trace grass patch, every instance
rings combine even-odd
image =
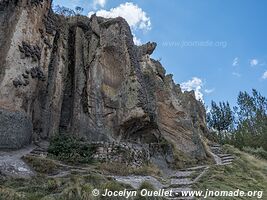
[[[96,188],[102,193],[107,189],[112,191],[125,190],[123,189],[134,190],[131,186],[117,182],[111,178],[107,178],[99,173],[87,172],[89,173],[85,175],[77,174],[73,174],[58,178],[48,178],[44,175],[40,175],[31,179],[11,179],[0,180],[0,199],[7,200],[124,200],[124,197],[101,197],[103,196],[94,197],[92,194],[92,190]],[[161,200],[165,198],[153,197],[141,197],[140,194],[141,189],[147,189],[151,191],[155,188],[148,182],[143,182],[138,191],[138,196],[129,198],[131,200]]]
[[[131,186],[125,184],[119,183],[113,180],[111,180],[106,182],[100,186],[100,189],[104,190],[107,189],[111,191],[118,191],[123,190],[127,188],[127,189],[131,189]]]
[[[55,161],[45,158],[38,157],[27,155],[22,158],[27,164],[37,172],[40,173],[45,174],[49,174],[49,175],[57,173],[58,171],[61,167],[56,164]]]
[[[126,189],[130,190],[134,189],[129,185],[123,184],[116,181],[110,178],[107,178],[101,174],[93,172],[88,171],[88,174],[71,174],[64,177],[56,178],[49,178],[43,175],[40,175],[31,179],[11,179],[0,180],[0,199],[7,200],[124,200],[124,197],[101,197],[103,196],[94,197],[92,194],[92,190],[96,188],[102,193],[107,189],[113,191],[118,191]],[[164,198],[150,197],[141,197],[139,194],[140,190],[143,189],[154,190],[153,186],[149,182],[144,182],[139,189],[138,196],[129,198],[131,200],[160,200]]]
[[[19,200],[24,198],[24,194],[22,193],[16,192],[14,189],[8,188],[1,186],[0,187],[0,199],[7,200]]]
[[[43,176],[38,176],[31,179],[26,179],[28,180],[22,179],[13,179],[9,178],[4,180],[1,184],[0,198],[4,195],[7,197],[1,199],[9,200],[13,200],[14,197],[19,197],[19,199],[24,200],[35,200],[40,199],[43,197],[52,193],[57,193],[59,188],[57,187],[52,187],[51,182],[51,180],[46,178]],[[11,195],[12,196],[7,196],[7,194]]]
[[[98,174],[88,172],[88,175],[70,175],[65,177],[59,178],[47,178],[46,176],[42,175],[29,179],[14,179],[10,178],[0,181],[0,199],[7,200],[70,200],[84,200],[91,199],[89,200],[99,199],[92,196],[92,190],[95,188],[100,188],[109,182],[106,178]],[[115,185],[115,180],[112,184]],[[123,188],[123,186],[120,187]]]
[[[111,174],[116,175],[125,176],[130,174],[130,167],[127,166],[120,163],[115,162],[111,163],[110,163],[104,162],[106,163],[97,163],[96,165],[96,169],[104,173],[105,174]]]
[[[231,165],[221,166],[211,166],[207,173],[204,175],[194,187],[195,189],[204,191],[207,189],[215,191],[215,190],[224,191],[234,191],[238,189],[245,191],[245,192],[250,191],[267,191],[267,162],[263,160],[260,160],[249,154],[240,151],[228,145],[224,145],[225,152],[235,155],[235,159]],[[231,197],[231,199],[247,199],[249,198],[243,197]],[[219,197],[215,199],[225,199],[225,197]],[[208,198],[213,200],[213,197]]]
[[[244,147],[242,150],[257,157],[257,158],[261,158],[267,160],[267,151],[265,150],[261,147],[256,149],[254,148],[248,147]]]

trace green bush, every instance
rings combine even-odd
[[[75,163],[91,163],[93,159],[92,160],[92,156],[95,151],[95,147],[90,144],[83,139],[64,134],[59,134],[52,138],[48,150],[49,155],[57,159],[68,162]]]

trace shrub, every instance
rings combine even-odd
[[[56,135],[51,141],[48,150],[49,155],[63,161],[74,163],[91,163],[93,159],[92,160],[92,156],[95,151],[95,147],[84,140],[84,139],[71,136],[63,134],[59,134],[61,135]]]

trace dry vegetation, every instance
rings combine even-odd
[[[228,145],[223,146],[227,152],[237,156],[232,165],[220,166],[212,166],[208,172],[194,187],[197,189],[205,191],[207,189],[211,190],[228,191],[233,191],[239,189],[245,191],[260,191],[267,192],[267,164],[266,160],[259,159],[252,155],[238,150]],[[231,199],[252,199],[254,198],[242,197],[231,197]],[[219,199],[226,199],[224,197],[218,198]],[[266,199],[266,196],[264,197],[261,199]]]

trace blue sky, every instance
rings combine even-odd
[[[74,8],[77,5],[84,8],[84,14],[88,15],[89,12],[95,12],[99,15],[111,16],[120,15],[126,17],[130,24],[137,41],[144,43],[149,41],[153,41],[157,42],[158,46],[152,57],[156,59],[160,59],[167,72],[172,74],[176,83],[182,83],[183,90],[196,89],[198,97],[202,95],[206,104],[209,105],[211,100],[220,101],[228,101],[234,106],[239,91],[250,91],[254,88],[261,92],[265,96],[267,96],[267,28],[266,24],[267,14],[266,10],[267,6],[267,1],[263,0],[254,1],[250,0],[170,0],[166,1],[158,0],[137,0],[133,1],[113,0],[54,0],[54,5],[63,5],[70,8]]]

